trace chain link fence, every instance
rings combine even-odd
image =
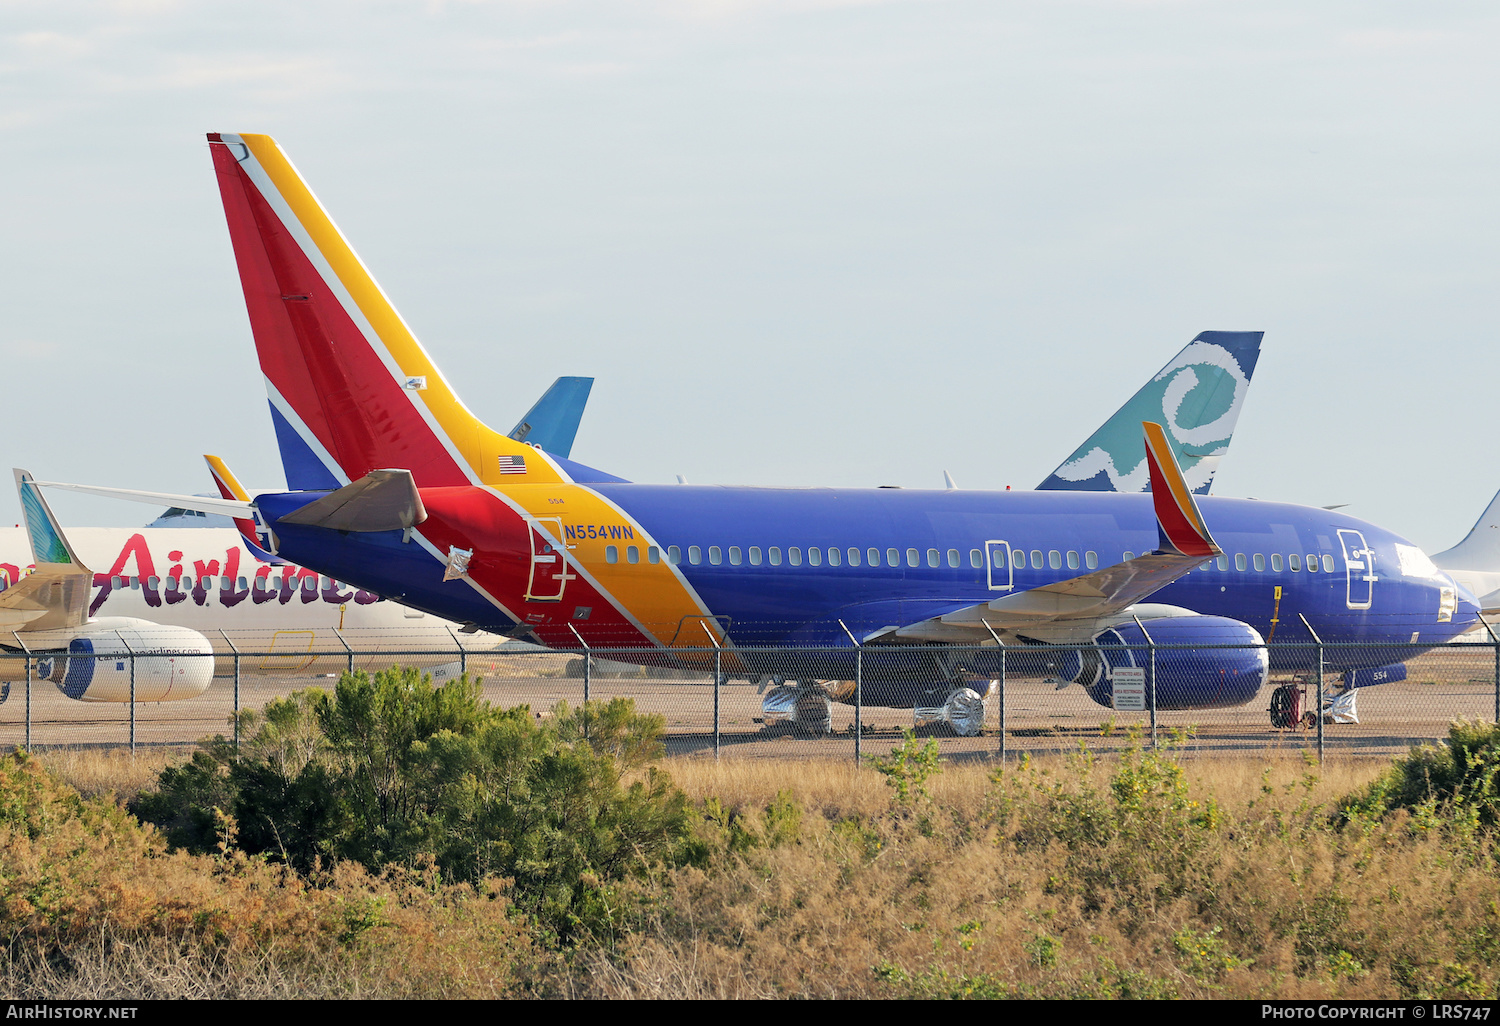
[[[269,632],[266,638],[224,638],[211,654],[167,654],[149,650],[0,655],[0,747],[181,745],[236,731],[236,714],[308,687],[332,689],[342,671],[416,665],[440,682],[467,673],[482,680],[484,698],[498,707],[526,706],[536,716],[550,716],[559,704],[630,699],[639,711],[663,717],[668,754],[712,758],[857,757],[887,752],[909,729],[934,738],[949,757],[989,759],[1075,751],[1082,742],[1098,752],[1171,739],[1188,755],[1390,756],[1444,735],[1454,719],[1500,719],[1500,646],[1490,640],[1434,648],[1301,643],[1250,647],[1141,644],[1113,646],[846,646],[841,648],[709,647],[652,652],[614,649],[560,652],[488,636],[456,634],[417,645],[311,632]]]

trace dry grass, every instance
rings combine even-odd
[[[1155,761],[1065,758],[1010,765],[997,779],[987,765],[950,765],[927,782],[929,797],[898,804],[878,771],[843,761],[669,760],[664,766],[702,811],[700,864],[622,886],[624,939],[554,954],[510,913],[501,889],[445,888],[428,873],[369,874],[347,865],[305,880],[255,860],[171,855],[109,799],[78,801],[25,760],[0,765],[0,920],[11,945],[0,988],[16,997],[330,996],[453,997],[548,994],[601,998],[978,997],[1496,998],[1500,979],[1500,888],[1491,841],[1417,816],[1339,826],[1330,813],[1339,798],[1366,785],[1385,765],[1357,760],[1309,767],[1278,759]],[[51,752],[46,763],[100,796],[141,786],[142,762],[117,754]]]
[[[788,785],[807,811],[796,843],[731,851],[710,870],[683,869],[651,895],[658,911],[618,954],[595,954],[588,974],[571,980],[575,994],[594,997],[699,998],[944,996],[1357,998],[1435,996],[1494,997],[1500,973],[1500,889],[1487,846],[1458,852],[1435,831],[1414,831],[1400,820],[1365,831],[1332,829],[1328,811],[1339,797],[1367,783],[1383,766],[1355,761],[1315,767],[1207,760],[1186,766],[1178,798],[1147,798],[1135,824],[1085,831],[1084,820],[1109,813],[1115,764],[1059,759],[1007,771],[1008,787],[995,786],[984,766],[954,766],[930,781],[931,800],[894,808],[878,774],[843,764],[683,763],[672,770],[694,797],[720,796],[752,833],[764,829],[764,808]]]
[[[0,926],[8,945],[0,966],[0,990],[13,997],[122,996],[149,998],[311,995],[406,997],[498,997],[520,990],[538,960],[526,928],[512,921],[502,885],[444,886],[432,872],[398,871],[376,877],[349,863],[304,878],[275,865],[233,854],[200,857],[166,851],[156,830],[141,826],[109,798],[85,799],[43,770],[37,760],[20,755],[0,761]]]
[[[126,747],[102,748],[48,748],[32,754],[49,771],[86,798],[112,798],[122,805],[127,804],[139,792],[154,785],[161,771],[168,766],[178,764],[190,758],[193,748],[184,746],[162,747],[140,747],[134,754]]]

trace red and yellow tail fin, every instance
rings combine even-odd
[[[544,453],[484,426],[462,403],[276,142],[268,136],[212,133],[208,136],[262,371],[265,378],[290,488],[337,487],[376,469],[399,468],[411,471],[419,487],[566,481],[568,476]]]

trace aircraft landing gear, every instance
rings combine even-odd
[[[783,723],[794,732],[818,735],[831,733],[831,702],[826,688],[816,682],[799,682],[793,686],[779,685],[771,688],[763,695],[762,716],[767,730]]]

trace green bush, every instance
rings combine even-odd
[[[1346,819],[1381,816],[1398,809],[1405,809],[1426,820],[1441,822],[1468,822],[1492,829],[1500,820],[1500,724],[1464,720],[1450,724],[1448,740],[1441,746],[1414,746],[1407,757],[1399,759],[1368,788],[1344,799],[1341,810]]]
[[[691,855],[686,796],[654,767],[626,787],[621,775],[662,754],[663,717],[637,714],[630,700],[557,709],[551,721],[539,722],[525,706],[501,712],[489,706],[467,675],[438,687],[411,668],[343,675],[332,692],[305,690],[273,703],[240,723],[247,738],[238,757],[221,737],[205,744],[190,763],[163,771],[155,790],[140,794],[131,811],[165,829],[170,843],[202,854],[225,839],[214,810],[232,814],[236,847],[310,872],[321,859],[350,859],[376,871],[392,865],[416,867],[431,859],[450,880],[475,882],[496,875],[513,879],[516,902],[561,935],[614,929],[620,921],[619,903],[609,893],[613,883],[656,866],[680,863]]]

